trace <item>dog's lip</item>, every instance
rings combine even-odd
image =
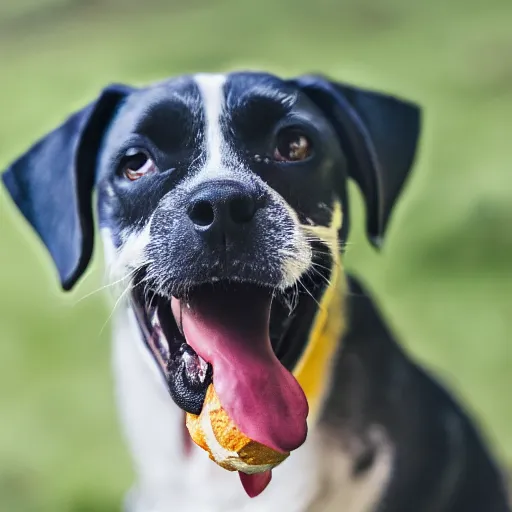
[[[159,296],[146,297],[139,287],[135,286],[131,295],[132,306],[140,328],[143,339],[159,368],[168,386],[171,396],[178,406],[188,412],[199,414],[203,404],[207,389],[211,381],[211,367],[195,353],[193,349],[187,344],[185,338],[180,332],[178,326],[170,312],[170,300]]]

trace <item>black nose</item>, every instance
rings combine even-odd
[[[202,232],[225,234],[232,233],[252,221],[257,209],[261,206],[256,189],[252,184],[224,180],[222,181],[212,181],[201,185],[193,191],[190,197],[187,213],[197,231]]]

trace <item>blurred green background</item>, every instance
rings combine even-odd
[[[260,67],[286,76],[321,70],[335,78],[401,95],[419,102],[424,107],[424,131],[416,171],[396,211],[382,254],[370,250],[362,230],[362,209],[359,193],[353,188],[355,219],[346,264],[365,276],[406,347],[447,384],[475,415],[500,459],[512,467],[512,202],[512,2],[508,0],[432,0],[428,2],[359,0],[157,1],[2,0],[0,7],[0,168],[4,167],[38,137],[58,124],[68,113],[93,98],[108,81],[142,83],[174,74]],[[108,318],[111,306],[99,293],[85,297],[102,284],[100,247],[96,249],[94,267],[72,294],[61,294],[49,258],[1,190],[0,204],[0,510],[20,512],[102,512],[118,510],[122,494],[133,479],[129,460],[119,435],[112,394]]]

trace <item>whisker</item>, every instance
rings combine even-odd
[[[311,265],[328,271],[332,271],[334,269],[331,267],[329,267],[318,262],[312,260]],[[339,268],[341,262],[334,260],[333,259],[332,264]]]
[[[328,267],[323,266],[325,265],[316,264],[314,261],[311,266],[308,270],[308,271],[312,271],[316,272],[319,276],[324,278],[324,279],[328,281],[329,279],[328,277],[321,273],[319,269],[326,270],[330,271],[331,269]]]
[[[280,293],[281,299],[289,311],[290,316],[296,308],[298,304],[299,300],[299,295],[298,290],[297,283],[294,283],[292,290],[288,294],[284,291],[276,291]]]
[[[315,274],[319,276],[322,280],[328,287],[332,285],[332,280],[330,279],[322,273],[317,269],[313,267],[309,268],[311,269],[308,269],[308,273],[307,275],[311,278],[313,278],[312,274]]]
[[[319,309],[323,309],[321,305],[317,300],[307,288],[300,278],[297,281],[303,288],[306,292],[315,302],[318,305]]]
[[[77,300],[71,307],[75,307],[80,303],[95,294],[108,288],[109,288],[113,287],[132,276],[136,269],[134,269],[127,274],[121,278],[111,283],[108,283],[88,293],[82,297]]]
[[[121,301],[130,290],[131,288],[131,282],[128,284],[125,289],[116,301],[113,308],[105,322],[102,327],[99,333],[99,336],[101,336],[105,328],[111,319],[116,309]]]

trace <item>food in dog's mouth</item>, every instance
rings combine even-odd
[[[212,383],[219,401],[228,418],[245,437],[277,453],[286,454],[300,446],[306,438],[308,406],[304,393],[292,374],[277,357],[270,339],[270,320],[273,290],[253,285],[219,283],[218,285],[203,285],[189,292],[185,298],[173,297],[169,300],[158,296],[153,296],[149,303],[134,289],[134,306],[147,343],[165,376],[172,398],[183,410],[194,415],[201,414],[207,390]],[[249,495],[258,495],[268,483],[271,476],[259,475],[242,475],[242,482]]]
[[[241,432],[223,408],[212,384],[209,385],[204,405],[200,415],[187,414],[186,424],[191,437],[194,442],[208,453],[211,459],[223,468],[229,471],[238,471],[244,488],[251,497],[258,495],[270,481],[272,469],[283,461],[289,456],[289,452],[277,451],[249,438]]]

